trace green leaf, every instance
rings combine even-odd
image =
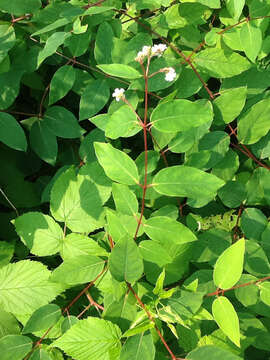
[[[30,357],[29,360],[53,360],[55,359],[51,357],[47,351],[41,348],[39,348],[35,350]]]
[[[99,27],[97,32],[96,35],[96,39],[94,51],[95,59],[98,64],[110,64],[112,63],[112,59],[111,54],[113,47],[113,39],[114,35],[113,30],[111,26],[108,22],[103,22]]]
[[[242,12],[243,8],[245,4],[245,0],[226,0],[226,7],[228,11],[232,18],[234,18],[237,22]]]
[[[215,299],[212,305],[212,312],[214,319],[217,323],[220,328],[228,337],[233,343],[240,347],[240,335],[239,320],[236,312],[232,304],[227,298],[223,296],[219,296],[219,297]]]
[[[257,242],[252,240],[246,240],[246,254],[244,266],[244,269],[251,274],[259,277],[268,276],[270,272],[270,264],[267,256],[264,250],[261,245]]]
[[[241,143],[248,144],[254,144],[269,132],[270,128],[269,115],[270,105],[270,98],[266,98],[256,103],[251,107],[239,118],[238,123],[238,138]]]
[[[147,360],[154,360],[155,356],[155,347],[153,341],[152,335],[148,330],[148,332],[135,335],[131,337],[129,337],[122,348],[120,356],[120,360],[131,360],[129,359],[140,360],[142,359]]]
[[[154,240],[162,242],[165,238],[167,242],[171,242],[178,245],[190,242],[196,241],[196,237],[191,231],[191,230],[178,221],[171,219],[167,217],[155,216],[147,220],[144,224],[144,229],[147,235]]]
[[[2,240],[0,243],[0,267],[7,265],[10,261],[13,256],[14,252],[14,243],[12,243],[6,242]],[[1,335],[1,329],[0,331],[0,337]]]
[[[85,133],[84,129],[80,127],[76,118],[70,111],[63,107],[59,106],[54,106],[49,108],[46,112],[44,116],[44,123],[53,134],[60,137],[67,138],[76,138],[80,136]]]
[[[266,228],[268,223],[267,217],[265,216],[261,210],[254,208],[248,208],[243,211],[241,218],[241,229],[243,232],[246,238],[257,241],[257,242],[261,240],[261,236],[263,232]]]
[[[144,260],[154,263],[162,267],[172,262],[174,260],[173,259],[163,247],[158,243],[154,241],[151,241],[147,240],[145,241],[141,241],[139,245],[139,249],[142,256]]]
[[[110,115],[109,120],[106,127],[105,135],[112,139],[116,139],[120,137],[129,137],[134,135],[139,132],[142,128],[139,123],[137,117],[128,105],[124,105]]]
[[[201,346],[192,351],[187,355],[186,359],[189,360],[201,360],[206,358],[209,360],[215,360],[219,358],[219,359],[226,360],[239,360],[243,359],[233,353],[219,347],[210,345],[205,345],[207,346]]]
[[[228,181],[222,188],[218,190],[218,195],[225,206],[229,207],[230,208],[234,208],[239,207],[244,200],[245,200],[247,195],[245,187],[241,182],[237,181]]]
[[[14,27],[7,25],[0,25],[0,62],[2,62],[6,57],[9,50],[15,45],[16,39],[15,34]]]
[[[62,315],[61,310],[59,306],[55,304],[49,304],[43,306],[35,311],[31,316],[24,327],[22,333],[25,334],[47,329],[55,325]]]
[[[0,339],[0,342],[1,360],[22,360],[28,353],[31,350],[32,346],[32,340],[29,338],[25,336],[19,335],[8,335]]]
[[[47,32],[49,32],[65,25],[71,22],[72,22],[72,20],[67,18],[60,18],[39,30],[33,33],[32,36],[35,36],[43,34]]]
[[[138,212],[138,202],[136,196],[128,187],[128,186],[121,184],[113,183],[112,186],[112,193],[117,212],[128,215],[132,216],[136,216]]]
[[[223,289],[227,289],[235,285],[240,278],[243,270],[243,266],[245,249],[245,239],[240,239],[235,243],[225,250],[219,257],[215,265],[213,277],[215,285],[219,288]]]
[[[96,141],[105,142],[105,136],[104,132],[97,128],[88,133],[84,138],[80,146],[79,153],[80,157],[84,163],[89,163],[95,161],[96,161],[96,157],[94,147],[94,142]]]
[[[72,88],[74,84],[76,77],[76,73],[75,69],[71,66],[67,65],[65,65],[61,67],[55,72],[51,81],[50,87],[49,100],[49,105],[50,105],[56,102],[64,97]]]
[[[40,52],[38,56],[38,68],[44,60],[55,53],[59,46],[63,44],[66,38],[70,36],[70,33],[62,32],[54,32],[48,39],[44,47]]]
[[[74,286],[74,285],[86,283],[94,280],[101,272],[104,266],[104,261],[96,256],[90,255],[80,255],[66,260],[52,272],[51,280],[55,282],[63,283]]]
[[[65,260],[74,257],[78,257],[84,255],[107,256],[109,256],[105,249],[99,246],[95,240],[88,237],[84,235],[75,233],[72,233],[67,235],[64,239],[62,243],[62,248],[60,251],[61,257]]]
[[[19,335],[21,332],[21,327],[19,323],[16,319],[12,314],[7,312],[2,309],[0,311],[0,338],[2,338],[7,335]]]
[[[63,232],[60,226],[50,216],[37,212],[28,212],[15,219],[14,225],[17,233],[20,237],[22,241],[30,250],[34,254],[40,256],[46,256],[55,254],[59,251],[61,243],[63,239]]]
[[[77,360],[96,360],[103,359],[118,360],[119,358],[121,347],[120,336],[121,338],[121,332],[118,326],[113,324],[109,321],[93,317],[88,317],[87,319],[81,320],[75,324],[61,337],[54,342],[51,346],[57,347],[64,351],[68,355]]]
[[[247,57],[253,62],[255,62],[256,58],[259,53],[261,49],[262,43],[262,34],[261,29],[255,26],[252,22],[248,21],[242,25],[240,33],[240,38],[242,46]]]
[[[267,305],[269,306],[270,304],[270,283],[268,282],[263,282],[259,284],[258,285],[260,289],[260,297],[263,302]]]
[[[54,165],[56,161],[58,150],[57,138],[47,127],[45,122],[37,120],[31,127],[30,134],[30,141],[31,147],[40,158],[49,164]]]
[[[119,150],[114,148],[111,144],[101,143],[96,142],[94,145],[97,157],[99,162],[104,169],[107,176],[113,180],[123,184],[129,185],[138,184],[139,180],[138,170],[135,163],[128,155],[123,152]]]
[[[66,317],[65,317],[61,325],[61,330],[63,335],[67,330],[68,330],[75,324],[80,321],[76,316],[71,315]]]
[[[105,106],[109,99],[110,95],[110,90],[108,86],[107,81],[103,79],[99,79],[94,81],[87,85],[81,97],[80,104],[80,112],[79,119],[82,120],[91,117],[96,114]]]
[[[205,197],[214,198],[218,189],[225,184],[223,181],[215,176],[204,172],[195,168],[190,167],[181,165],[179,166],[172,166],[168,168],[163,169],[158,172],[153,179],[153,184],[154,188],[157,192],[165,195],[172,196],[189,197],[193,199],[204,196]]]
[[[185,131],[190,129],[194,127],[198,127],[203,124],[210,122],[213,118],[213,112],[211,104],[209,101],[200,101],[192,102],[188,100],[173,100],[165,103],[162,103],[155,108],[151,115],[150,121],[157,130],[164,132],[170,132]]]
[[[96,162],[83,166],[77,176],[74,167],[67,170],[59,176],[53,185],[51,192],[51,198],[50,209],[52,214],[56,220],[64,222],[73,232],[83,232],[88,233],[103,226],[103,210],[102,205],[109,199],[111,192],[111,184],[100,165]]]
[[[0,98],[0,110],[3,110],[8,108],[14,101],[18,95],[19,94],[21,77],[22,77],[23,71],[17,70],[11,70],[11,71],[3,73],[0,74],[0,85],[1,89]]]
[[[0,269],[0,303],[5,311],[17,314],[29,314],[38,308],[52,301],[61,291],[61,287],[48,281],[49,277],[51,273],[42,263],[28,260],[25,260],[10,264]]]
[[[130,79],[134,79],[138,78],[142,76],[141,73],[132,67],[128,65],[122,64],[102,64],[96,66],[104,72],[104,73],[117,77]]]
[[[15,15],[22,15],[26,13],[32,13],[37,11],[41,6],[41,1],[39,0],[28,0],[25,2],[20,1],[22,0],[9,0],[11,1],[0,0],[0,9],[8,12]]]
[[[109,260],[109,269],[112,275],[116,280],[120,282],[125,281],[132,283],[138,280],[142,276],[143,270],[143,262],[138,247],[132,238],[126,236],[126,237],[118,241],[114,247],[111,253]]]
[[[27,147],[27,141],[23,130],[19,124],[14,117],[9,114],[1,112],[0,115],[0,141],[1,141],[8,146],[16,150],[26,151]]]
[[[214,100],[213,105],[215,116],[217,119],[223,121],[227,124],[233,121],[241,112],[245,104],[247,93],[247,87],[237,87],[239,88],[227,89],[229,90],[220,91],[220,96]]]
[[[247,59],[237,53],[227,50],[225,51],[219,48],[208,48],[204,50],[199,52],[194,59],[194,63],[196,63],[199,67],[201,69],[207,72],[210,76],[220,78],[226,78],[234,76],[240,74],[245,71],[249,69],[251,65]]]

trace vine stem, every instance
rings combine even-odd
[[[261,282],[263,282],[270,279],[270,276],[268,276],[258,280],[252,281],[242,284],[236,285],[228,289],[219,289],[214,292],[206,294],[205,297],[218,296],[220,294],[222,294],[223,296],[224,292],[225,292],[229,291],[243,287],[249,286],[251,285],[255,285]]]
[[[144,176],[143,191],[142,198],[141,213],[138,222],[134,237],[134,241],[136,241],[139,229],[141,225],[145,207],[145,200],[147,188],[147,179],[148,157],[148,153],[147,132],[147,123],[148,101],[148,77],[150,62],[151,56],[150,58],[150,54],[147,59],[147,63],[146,70],[141,60],[140,62],[143,72],[145,83],[145,99],[144,118],[143,125],[144,149],[145,154],[144,171]]]
[[[5,193],[0,186],[0,191],[3,196],[11,207],[12,207],[15,212],[18,218],[19,214],[19,213],[16,207],[15,206],[9,199]]]
[[[147,309],[145,305],[137,294],[133,288],[130,283],[127,282],[127,285],[129,289],[132,293],[136,299],[137,301],[145,312],[150,321],[154,324],[155,329],[159,336],[162,342],[169,353],[171,357],[172,360],[183,360],[185,359],[177,358],[175,356],[165,340],[159,329],[156,324],[154,319],[151,314]]]

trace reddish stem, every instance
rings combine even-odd
[[[256,284],[270,279],[270,276],[268,276],[258,280],[252,281],[242,284],[236,285],[228,289],[220,289],[214,292],[206,294],[205,296],[208,297],[213,296],[217,296],[221,293],[222,294],[225,292],[239,288],[248,286],[252,285],[256,285]]]
[[[127,285],[129,289],[133,294],[137,301],[145,312],[150,321],[154,324],[156,330],[162,342],[166,348],[170,355],[172,360],[177,360],[176,356],[173,353],[162,335],[156,324],[154,319],[146,307],[137,294],[134,290],[130,283],[127,282]]]

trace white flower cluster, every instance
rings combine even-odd
[[[122,88],[118,89],[120,88],[117,88],[113,91],[115,92],[111,95],[114,97],[115,97],[116,101],[119,101],[125,97],[124,94],[125,90]]]
[[[151,57],[156,56],[160,57],[164,52],[167,48],[168,47],[164,44],[159,44],[151,47],[149,46],[143,46],[142,50],[138,52],[137,57],[136,55],[135,61],[139,62],[143,62],[145,58],[149,56]]]
[[[165,80],[168,81],[173,81],[176,77],[176,73],[174,68],[170,67],[166,69],[165,72]]]

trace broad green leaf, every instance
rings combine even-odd
[[[224,121],[227,124],[233,121],[241,112],[245,104],[247,92],[247,87],[237,87],[239,88],[227,89],[229,90],[220,91],[220,96],[214,100],[213,105],[215,116],[218,120]]]
[[[239,167],[239,157],[237,153],[231,149],[229,149],[224,158],[215,165],[214,166],[212,170],[212,174],[226,181],[233,179],[235,174]]]
[[[44,121],[37,120],[31,127],[30,132],[30,141],[31,147],[40,158],[49,164],[54,165],[56,161],[58,151],[58,147],[57,140],[56,136],[49,130]]]
[[[261,29],[255,26],[252,22],[248,21],[242,25],[240,33],[240,38],[242,46],[247,57],[253,62],[255,62],[256,58],[259,53],[261,49],[262,43],[262,34]]]
[[[192,351],[187,355],[186,359],[189,360],[200,360],[204,359],[213,360],[219,359],[226,360],[239,360],[243,359],[233,353],[226,350],[220,347],[215,346],[211,345],[204,345],[206,346],[201,346]]]
[[[112,139],[116,139],[120,137],[129,137],[134,135],[143,129],[140,125],[136,115],[134,113],[128,105],[124,105],[110,115],[109,120],[106,127],[105,135]]]
[[[97,32],[96,35],[96,39],[94,51],[95,59],[98,64],[111,64],[112,62],[111,54],[113,46],[113,39],[114,35],[113,30],[111,26],[108,22],[103,22],[99,27]]]
[[[192,3],[199,3],[203,5],[207,6],[211,8],[220,8],[220,0],[183,0],[180,2],[185,3],[185,2]]]
[[[101,142],[105,142],[105,136],[104,132],[97,128],[88,133],[84,138],[80,146],[79,153],[80,157],[84,163],[89,163],[95,161],[96,161],[96,157],[94,147],[94,142],[97,141]]]
[[[18,95],[19,94],[21,77],[22,77],[23,71],[19,70],[11,70],[7,72],[5,72],[0,74],[0,85],[1,89],[0,96],[0,110],[3,110],[8,108],[14,101]]]
[[[52,326],[57,323],[57,322],[60,318],[62,314],[61,310],[59,306],[55,304],[49,304],[43,306],[35,311],[31,316],[24,327],[23,331],[21,332],[24,334],[31,333],[42,330],[46,330]]]
[[[67,18],[60,18],[39,30],[33,33],[32,36],[35,36],[43,34],[47,32],[49,32],[65,25],[71,22],[72,22],[72,20]]]
[[[174,260],[173,259],[164,248],[163,246],[162,246],[158,243],[154,241],[148,240],[144,241],[141,241],[139,245],[139,249],[142,256],[144,260],[154,263],[155,263],[161,267],[165,266],[166,264],[170,263]]]
[[[157,130],[164,132],[170,132],[185,131],[190,129],[194,127],[198,127],[203,124],[210,122],[213,118],[213,112],[211,104],[209,101],[201,101],[192,102],[188,100],[184,100],[174,100],[162,103],[155,108],[151,115],[150,121]]]
[[[83,16],[89,15],[93,15],[102,13],[107,11],[115,9],[111,6],[104,6],[100,7],[96,6],[95,6],[88,8],[83,14]]]
[[[239,118],[238,123],[238,137],[239,141],[245,144],[254,144],[269,132],[270,128],[269,115],[270,105],[270,98],[266,98],[256,103],[250,108]]]
[[[144,332],[140,334],[138,334],[128,338],[124,345],[123,345],[120,356],[120,360],[131,360],[129,359],[140,360],[142,359],[147,360],[154,360],[155,356],[155,347],[153,341],[152,334],[148,331],[149,332]]]
[[[95,240],[90,238],[85,235],[74,233],[72,233],[67,235],[64,239],[62,243],[62,247],[60,250],[61,257],[65,260],[74,257],[78,257],[84,255],[104,256],[108,256],[106,250],[99,246]]]
[[[56,102],[61,99],[70,91],[74,84],[76,77],[76,72],[72,66],[65,65],[61,67],[55,72],[51,81],[50,87],[49,100],[49,105],[50,105]]]
[[[208,48],[199,52],[194,59],[194,63],[196,63],[199,67],[201,69],[207,72],[210,76],[220,78],[226,78],[234,76],[240,74],[245,71],[249,69],[251,66],[250,62],[245,58],[237,53],[227,50],[225,51],[219,48]]]
[[[228,11],[232,18],[233,18],[237,21],[239,18],[242,12],[243,8],[245,4],[245,0],[226,0],[226,7]]]
[[[29,212],[22,215],[15,219],[14,223],[17,233],[20,237],[22,241],[29,249],[33,254],[40,256],[45,256],[52,255],[58,252],[60,248],[60,245],[63,239],[63,232],[60,226],[56,223],[52,217],[43,214],[39,212]]]
[[[0,311],[0,338],[2,338],[7,335],[19,335],[21,332],[21,327],[15,316],[10,313],[7,312],[2,309]]]
[[[26,2],[19,0],[9,0],[11,1],[0,0],[0,9],[15,15],[22,15],[26,13],[32,13],[37,11],[41,6],[41,0],[27,0]]]
[[[81,97],[80,104],[80,112],[79,119],[82,120],[89,118],[96,114],[105,106],[109,99],[110,95],[110,90],[106,80],[104,79],[99,79],[94,81],[87,85]]]
[[[18,121],[11,115],[10,114],[1,112],[0,115],[0,141],[1,141],[8,146],[16,150],[26,151],[27,147],[27,141],[23,130]]]
[[[32,346],[32,340],[29,338],[25,336],[19,335],[8,335],[0,339],[0,344],[1,360],[22,360],[28,353],[31,350]]]
[[[67,138],[76,138],[80,136],[85,133],[84,129],[80,127],[76,118],[72,112],[61,106],[51,106],[46,112],[44,116],[44,123],[53,134],[60,137]]]
[[[65,316],[63,323],[62,321],[61,328],[62,334],[63,334],[68,330],[75,324],[80,321],[76,316],[71,315],[66,317]]]
[[[215,299],[212,305],[212,312],[214,319],[217,323],[220,328],[228,337],[233,343],[240,347],[240,333],[239,320],[236,312],[232,304],[227,298],[223,296],[219,296],[219,297]]]
[[[270,283],[268,282],[263,282],[259,284],[260,290],[260,297],[263,302],[267,305],[269,306],[270,304]]]
[[[171,309],[171,310],[183,319],[188,319],[192,318],[195,313],[199,310],[203,301],[203,293],[201,292],[197,292],[195,293],[190,291],[182,290],[178,290],[173,294],[171,298],[168,299],[166,303]]]
[[[254,171],[252,175],[246,185],[247,193],[247,204],[250,205],[270,205],[270,175],[269,170],[261,167],[257,167]]]
[[[189,197],[193,199],[204,196],[205,197],[210,197],[214,198],[218,189],[224,185],[224,182],[220,179],[213,175],[191,167],[181,165],[179,166],[172,166],[168,168],[163,169],[158,172],[153,179],[153,185],[155,190],[159,193],[165,195],[172,196]]]
[[[55,359],[51,357],[47,351],[41,348],[39,348],[35,350],[30,357],[29,360],[53,360]],[[52,356],[54,355],[52,354],[51,354]]]
[[[73,33],[65,42],[65,44],[68,48],[73,56],[78,57],[86,53],[89,48],[89,44],[91,40],[91,36],[92,34],[91,30],[89,30],[85,32],[80,34],[75,34]],[[76,74],[78,74],[77,70],[76,72],[75,70]]]
[[[137,325],[133,326],[122,335],[122,338],[127,337],[133,336],[137,334],[140,334],[147,331],[147,330],[152,329],[154,328],[154,324],[148,320],[145,320]]]
[[[268,223],[268,219],[267,218],[261,210],[254,208],[246,208],[243,212],[241,218],[241,229],[243,232],[246,238],[257,241],[257,242],[261,240],[261,236],[263,232],[266,228]]]
[[[182,244],[190,242],[196,241],[196,236],[185,226],[181,223],[175,220],[171,219],[167,217],[155,216],[147,220],[144,224],[144,229],[147,235],[152,239],[161,242],[162,242],[165,238],[167,242],[171,242],[175,244]]]
[[[252,286],[247,286],[239,287],[234,290],[235,295],[237,300],[243,304],[246,307],[254,305],[258,302],[259,296],[259,283],[258,286],[250,285]],[[244,283],[254,282],[255,284],[256,280],[258,280],[255,276],[248,274],[243,274],[237,284],[237,285],[246,284]]]
[[[234,208],[239,207],[244,200],[245,200],[247,195],[246,190],[244,184],[238,181],[228,181],[223,187],[218,190],[218,195],[225,206],[226,206],[230,208]]]
[[[245,239],[240,239],[235,243],[225,250],[219,257],[215,265],[213,277],[215,285],[219,288],[223,289],[227,289],[235,285],[240,278],[243,270],[243,266],[245,249]]]
[[[105,174],[102,168],[97,162],[93,162],[93,163],[83,166],[77,176],[74,168],[70,168],[59,176],[53,185],[51,192],[50,210],[55,219],[59,221],[65,222],[70,229],[75,232],[83,232],[88,233],[103,226],[103,210],[102,205],[109,199],[111,192],[111,183]]]
[[[7,25],[0,25],[0,64],[6,57],[8,52],[15,44],[16,39],[15,34],[14,27]]]
[[[0,267],[7,265],[10,261],[13,256],[14,252],[14,243],[6,242],[2,240],[0,243]],[[0,331],[0,337],[1,335],[1,329]]]
[[[90,255],[81,255],[75,257],[69,258],[65,261],[53,271],[51,278],[52,281],[56,282],[63,283],[74,286],[74,285],[86,283],[94,280],[101,272],[104,266],[104,261],[96,256]]]
[[[246,240],[246,255],[245,259],[244,268],[247,272],[253,275],[260,277],[268,276],[270,272],[270,264],[267,256],[264,250],[261,245],[257,242],[252,240]]]
[[[132,216],[136,215],[138,212],[138,202],[136,196],[128,187],[128,186],[121,184],[113,183],[112,186],[112,193],[114,201],[116,208],[117,211],[124,214]]]
[[[102,64],[96,66],[104,72],[104,73],[117,77],[131,79],[135,79],[141,77],[142,75],[141,73],[132,67],[128,65],[122,64]]]
[[[138,280],[142,276],[143,270],[143,262],[138,247],[132,238],[126,236],[126,237],[118,241],[114,247],[111,253],[109,260],[109,269],[112,275],[116,280],[120,282],[125,281],[132,283]]]
[[[55,53],[59,46],[63,44],[66,38],[70,36],[70,33],[62,32],[54,32],[48,39],[44,47],[40,52],[38,56],[38,68],[44,60]]]
[[[63,290],[59,285],[49,282],[50,271],[40,262],[27,260],[23,260],[16,263],[12,263],[0,269],[0,303],[5,311],[17,314],[31,314],[33,311],[50,302]]]
[[[135,163],[128,155],[123,152],[119,150],[114,148],[111,144],[101,143],[96,142],[94,145],[97,157],[99,162],[104,169],[107,176],[113,180],[123,184],[129,185],[138,184],[139,180],[138,170]]]
[[[64,351],[68,355],[77,360],[98,360],[103,359],[118,360],[121,349],[121,341],[120,343],[121,332],[118,326],[108,321],[93,317],[88,317],[87,319],[81,320],[75,324],[62,336],[53,343],[52,346],[57,347]]]

